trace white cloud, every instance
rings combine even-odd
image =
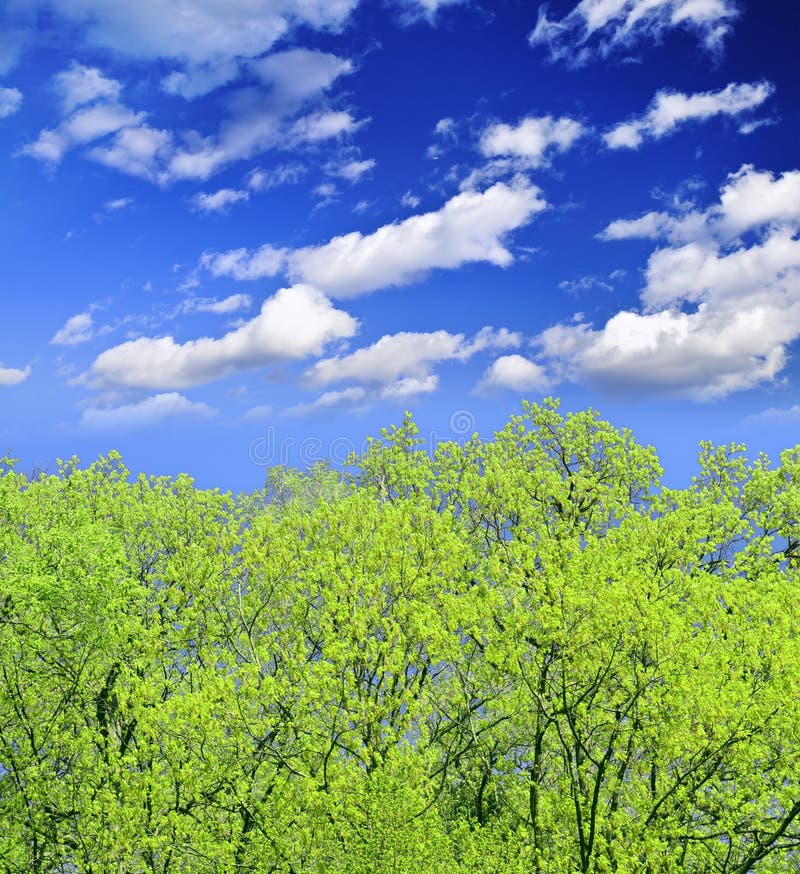
[[[463,334],[452,334],[442,330],[428,333],[404,332],[384,336],[371,345],[344,356],[337,356],[316,362],[303,376],[308,385],[321,386],[349,380],[375,386],[384,386],[392,393],[401,392],[403,384],[408,391],[414,386],[431,386],[430,379],[432,365],[445,360],[465,360],[482,351],[520,346],[521,336],[506,329],[495,330],[486,326],[469,342]],[[395,389],[388,389],[394,383]]]
[[[329,410],[344,407],[348,407],[363,403],[369,398],[369,393],[361,387],[351,387],[346,389],[326,392],[312,402],[298,404],[286,409],[283,414],[297,416],[310,414],[322,410]]]
[[[21,153],[52,164],[59,163],[67,151],[79,145],[83,145],[127,128],[135,127],[142,124],[145,117],[144,113],[136,113],[119,104],[102,102],[77,110],[54,129],[43,129],[36,140],[21,149]]]
[[[127,174],[143,178],[149,181],[164,184],[169,181],[169,176],[161,168],[164,161],[173,149],[172,136],[170,131],[155,129],[146,124],[139,126],[122,129],[115,136],[109,146],[92,148],[89,153],[89,157],[98,162]]]
[[[355,65],[349,60],[329,53],[301,48],[294,48],[251,62],[250,68],[270,90],[273,104],[294,108],[328,89],[339,77],[352,73]]]
[[[264,404],[253,407],[245,412],[242,417],[246,421],[261,421],[272,416],[274,411],[272,406]]]
[[[147,113],[131,111],[117,101],[122,86],[96,69],[73,65],[55,77],[55,88],[61,95],[65,117],[56,128],[42,130],[37,140],[23,147],[22,153],[56,165],[69,149],[114,135],[110,142],[96,145],[87,156],[113,169],[163,185],[179,179],[205,180],[228,165],[272,149],[290,149],[352,134],[364,123],[344,109],[332,110],[325,106],[325,95],[339,77],[354,72],[353,62],[328,53],[303,49],[289,49],[249,63],[247,67],[260,84],[235,88],[223,98],[225,113],[218,130],[210,136],[188,131],[180,139],[169,130],[156,129],[146,122]],[[168,86],[186,95],[191,84],[179,75],[168,78]],[[253,178],[252,190],[259,190],[284,180],[261,175]],[[198,199],[198,208],[215,209],[218,201]],[[238,65],[225,73],[235,77]],[[192,83],[200,74],[194,69]]]
[[[743,420],[743,424],[750,425],[765,425],[774,426],[789,425],[796,427],[800,420],[800,405],[794,405],[788,408],[777,408],[773,407],[747,417]]]
[[[78,107],[94,102],[100,99],[114,103],[118,100],[122,88],[118,81],[108,78],[98,68],[90,68],[73,61],[67,69],[55,75],[53,79],[53,86],[60,99],[63,113],[67,115]]]
[[[184,416],[196,416],[208,418],[216,414],[216,410],[201,402],[192,402],[180,394],[173,392],[153,395],[139,402],[110,408],[87,408],[81,416],[81,424],[87,428],[101,430],[121,430],[146,427],[160,424],[168,419]]]
[[[323,410],[328,410],[345,407],[364,408],[380,400],[403,401],[419,395],[433,393],[438,387],[438,376],[431,374],[422,378],[406,377],[389,383],[381,387],[371,387],[353,386],[338,390],[327,391],[310,403],[301,403],[287,409],[285,415],[305,415]]]
[[[485,157],[503,157],[514,158],[526,168],[535,168],[547,163],[550,153],[567,151],[585,132],[583,126],[576,120],[566,117],[555,119],[550,116],[524,118],[515,126],[503,123],[497,123],[490,126],[483,132],[480,141],[480,150]]]
[[[91,314],[87,312],[83,312],[70,317],[63,327],[57,331],[51,340],[51,344],[68,346],[77,345],[91,340],[94,334],[93,329],[93,320]]]
[[[212,193],[197,193],[191,198],[191,202],[198,211],[209,213],[210,212],[224,212],[228,210],[231,205],[248,200],[250,196],[248,190],[237,190],[228,188],[224,188]]]
[[[307,173],[307,168],[297,163],[276,166],[268,172],[258,167],[249,173],[246,180],[246,185],[251,191],[260,192],[285,184],[296,184]]]
[[[97,357],[92,366],[92,374],[99,383],[142,388],[176,389],[199,385],[236,373],[321,354],[326,344],[334,340],[352,337],[358,328],[357,320],[345,312],[336,309],[320,291],[305,285],[297,285],[279,291],[265,301],[258,316],[218,339],[206,337],[179,344],[170,336],[132,340],[107,350]]]
[[[437,375],[431,374],[423,378],[405,377],[389,384],[383,387],[380,394],[383,399],[397,399],[406,398],[422,394],[432,393],[437,389],[439,380]]]
[[[31,372],[31,368],[29,366],[23,369],[9,368],[3,367],[0,363],[0,386],[12,386],[20,383],[27,379]]]
[[[440,9],[447,7],[469,2],[469,0],[396,0],[396,2],[404,12],[408,21],[415,21],[421,18],[426,19],[432,23]]]
[[[792,227],[800,222],[800,170],[788,171],[778,177],[768,171],[758,171],[751,165],[745,165],[738,171],[730,175],[722,188],[719,203],[704,211],[693,210],[690,205],[676,215],[661,211],[647,213],[635,219],[622,219],[613,221],[598,235],[600,239],[613,240],[665,237],[673,243],[686,243],[714,237],[729,241],[750,230],[769,225],[783,225]]]
[[[354,132],[366,122],[362,120],[357,120],[347,111],[320,111],[300,118],[293,124],[288,133],[289,141],[296,144],[303,143],[313,143],[340,137]]]
[[[221,300],[203,299],[190,299],[187,303],[187,310],[195,312],[207,312],[220,315],[225,315],[234,313],[252,307],[252,298],[249,294],[238,293],[229,296]]]
[[[173,59],[180,65],[179,76],[166,77],[166,89],[191,98],[226,81],[224,75],[236,58],[257,58],[297,27],[306,26],[318,30],[341,28],[359,0],[228,0],[224,4],[213,0],[178,0],[167,5],[160,0],[142,0],[136,3],[110,3],[106,0],[52,0],[51,6],[62,15],[85,24],[88,38],[93,44],[142,60]]]
[[[275,248],[267,243],[251,254],[247,249],[241,248],[224,252],[206,252],[201,257],[200,266],[208,271],[216,278],[228,276],[240,281],[253,280],[275,276],[283,270],[286,262],[287,250]]]
[[[599,384],[615,390],[662,391],[699,400],[710,400],[777,380],[786,364],[790,345],[800,339],[800,171],[787,172],[780,177],[746,166],[728,178],[721,191],[719,202],[702,212],[648,214],[635,222],[610,224],[604,239],[621,239],[639,234],[667,241],[650,255],[646,272],[646,284],[641,293],[641,311],[620,311],[598,329],[584,322],[557,325],[543,332],[537,340],[555,375],[562,378]]]
[[[376,165],[375,159],[367,159],[365,160],[355,160],[339,165],[330,165],[327,171],[331,174],[342,178],[352,183],[356,183],[364,176],[372,171]]]
[[[320,288],[331,296],[342,298],[352,297],[387,286],[407,284],[434,268],[456,268],[471,262],[488,262],[505,268],[515,260],[502,241],[510,232],[529,223],[534,215],[547,207],[540,190],[522,176],[509,183],[497,183],[483,192],[467,191],[453,197],[438,211],[410,217],[404,221],[384,226],[368,236],[355,232],[334,238],[327,244],[297,250],[289,256],[290,275]]]
[[[215,89],[236,79],[240,75],[241,67],[237,59],[224,58],[220,60],[194,66],[186,70],[174,71],[166,76],[160,84],[166,93],[182,97],[188,100],[207,94]]]
[[[757,83],[731,83],[721,90],[691,94],[662,90],[657,93],[645,114],[638,118],[619,124],[604,135],[608,148],[636,148],[646,139],[659,139],[673,132],[676,127],[690,120],[703,120],[719,115],[736,116],[760,106],[775,91],[771,83],[762,81]]]
[[[674,220],[668,213],[660,212],[649,212],[636,219],[619,219],[610,223],[598,236],[606,241],[640,238],[652,239],[659,238]]]
[[[23,98],[22,92],[15,88],[8,88],[2,87],[0,90],[0,118],[5,118],[17,112],[20,108],[22,104]]]
[[[509,389],[516,392],[535,391],[543,391],[549,387],[550,382],[543,367],[518,354],[499,357],[485,371],[475,390],[475,394],[488,394],[501,389]]]
[[[455,140],[457,135],[456,133],[457,127],[455,120],[451,117],[444,117],[438,120],[434,128],[435,135],[442,137],[446,139]]]
[[[718,51],[739,12],[735,0],[582,0],[560,21],[548,19],[546,5],[541,5],[536,28],[528,35],[531,45],[545,45],[552,60],[563,60],[573,65],[581,65],[598,56],[605,57],[616,51],[631,47],[637,42],[645,38],[658,43],[668,31],[679,28],[693,31],[707,50]]]
[[[421,199],[410,191],[406,191],[401,198],[401,204],[412,209],[416,209],[421,202]]]
[[[128,208],[133,202],[133,198],[129,197],[123,197],[106,201],[104,205],[104,209],[109,212],[117,212]]]
[[[226,98],[228,114],[215,136],[202,138],[196,135],[188,145],[176,151],[170,158],[165,169],[168,176],[174,179],[206,179],[227,165],[272,149],[285,149],[351,134],[362,124],[347,111],[319,108],[300,116],[312,104],[318,104],[337,79],[354,71],[351,61],[328,53],[299,49],[291,49],[254,62],[250,66],[261,82],[260,87],[240,87]],[[266,177],[261,177],[256,183],[266,182]]]

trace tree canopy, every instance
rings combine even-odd
[[[701,445],[696,476],[684,490],[663,487],[657,453],[588,411],[563,416],[555,400],[525,406],[491,440],[444,443],[426,453],[411,416],[370,443],[344,474],[321,465],[309,471],[273,470],[263,491],[239,497],[196,488],[189,477],[132,477],[115,452],[84,468],[73,458],[52,475],[23,476],[10,458],[0,461],[0,867],[2,874],[328,873],[334,874],[652,872],[783,873],[800,865],[800,608],[797,557],[800,552],[800,447],[784,452],[776,466],[763,456],[748,463],[742,446]]]

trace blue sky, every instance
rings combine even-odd
[[[115,447],[135,471],[192,474],[203,487],[256,488],[269,464],[337,460],[411,409],[427,442],[491,433],[526,399],[560,396],[566,410],[591,407],[659,450],[670,483],[683,484],[692,473],[699,440],[738,441],[773,455],[797,442],[800,320],[800,104],[796,69],[797,3],[732,0],[527,0],[157,0],[7,0],[0,12],[0,179],[2,194],[3,331],[0,337],[0,440],[29,470],[77,454],[86,462]]]

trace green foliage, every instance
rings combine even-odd
[[[432,458],[424,452],[412,417],[371,443],[346,476],[320,464],[307,472],[273,468],[262,491],[238,497],[196,489],[189,478],[132,478],[115,452],[84,469],[72,458],[53,475],[22,476],[8,457],[0,461],[0,869],[3,874],[139,874],[143,872],[402,874],[626,872],[783,872],[797,868],[800,850],[800,670],[798,575],[800,547],[800,447],[783,453],[776,468],[764,456],[748,464],[741,446],[701,446],[698,474],[684,491],[662,488],[657,456],[589,411],[564,416],[550,399],[540,406],[528,404],[490,441],[441,444]]]

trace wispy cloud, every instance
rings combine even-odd
[[[0,119],[7,117],[14,114],[21,108],[23,100],[23,96],[21,91],[15,88],[10,88],[2,87],[0,90]]]
[[[563,19],[549,19],[547,4],[541,4],[536,28],[528,35],[531,45],[545,47],[549,52],[551,60],[578,66],[594,59],[627,49],[646,39],[658,43],[669,30],[684,29],[694,32],[707,51],[718,51],[739,13],[738,5],[732,0],[610,0],[582,0]]]
[[[690,121],[702,121],[719,115],[733,117],[751,111],[765,102],[775,90],[769,82],[731,83],[721,90],[698,93],[688,95],[680,92],[662,90],[656,94],[648,109],[642,116],[617,125],[603,136],[608,148],[637,148],[646,139],[659,139],[670,134],[678,127]]]
[[[58,330],[50,341],[52,345],[72,346],[84,343],[90,341],[94,335],[93,316],[88,312],[83,312],[70,317],[62,328]]]
[[[112,430],[116,431],[140,428],[163,424],[167,420],[186,416],[208,418],[216,415],[217,411],[204,402],[192,402],[179,393],[172,392],[153,395],[137,402],[120,406],[102,408],[92,407],[82,411],[81,424],[86,428],[94,430]]]

